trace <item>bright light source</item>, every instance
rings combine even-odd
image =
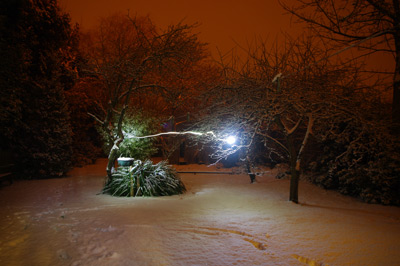
[[[236,141],[236,137],[234,136],[230,136],[225,139],[225,140],[227,144],[231,145],[235,143]]]

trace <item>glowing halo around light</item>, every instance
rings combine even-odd
[[[228,136],[225,140],[226,143],[230,145],[233,145],[236,141],[236,137],[234,136]]]

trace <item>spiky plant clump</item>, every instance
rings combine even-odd
[[[177,175],[176,171],[164,161],[154,164],[150,160],[142,161],[138,160],[134,162],[133,166],[125,167],[120,166],[115,174],[112,175],[112,180],[107,184],[105,186],[102,192],[106,194],[110,194],[114,196],[126,197],[147,196],[164,196],[180,194],[186,191],[184,184],[182,182]]]

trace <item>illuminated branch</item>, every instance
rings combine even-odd
[[[205,133],[192,131],[187,131],[183,132],[164,132],[151,135],[141,136],[135,136],[130,134],[126,134],[127,136],[127,138],[134,138],[139,139],[156,137],[164,135],[186,135],[188,134],[200,136],[205,135],[211,135],[214,137],[216,137],[216,135],[211,131]]]

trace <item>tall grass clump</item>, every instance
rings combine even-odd
[[[185,192],[186,190],[185,186],[177,175],[176,171],[164,161],[154,164],[149,160],[144,161],[136,160],[132,166],[125,167],[123,166],[119,166],[116,173],[112,174],[112,180],[106,184],[102,192],[105,194],[109,194],[113,196],[126,197],[149,196],[164,196],[180,194]]]

